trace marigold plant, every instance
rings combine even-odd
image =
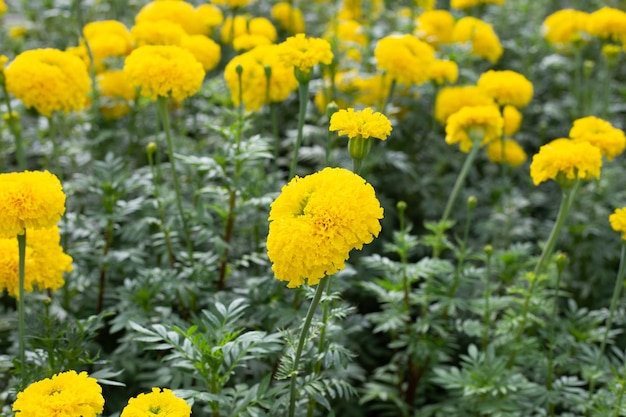
[[[275,276],[278,280],[287,281],[290,288],[299,287],[307,280],[309,285],[316,285],[325,275],[331,275],[343,269],[352,249],[361,249],[363,245],[371,242],[379,233],[381,229],[379,220],[383,218],[383,211],[372,187],[364,179],[350,171],[342,168],[326,168],[321,171],[302,178],[296,176],[282,189],[281,193],[271,205],[269,233],[267,240],[267,250]]]
[[[103,412],[104,402],[101,388],[96,379],[90,378],[86,372],[77,373],[72,370],[59,373],[51,377],[33,383],[17,394],[17,398],[12,407],[18,417],[36,417],[49,416],[53,417],[70,416],[95,417]]]

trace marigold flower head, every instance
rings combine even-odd
[[[291,66],[302,73],[310,73],[314,66],[321,63],[327,65],[331,63],[333,58],[333,54],[330,43],[323,38],[307,37],[304,33],[300,33],[293,36],[289,37],[283,42],[279,44],[280,48],[279,56],[289,66]]]
[[[511,136],[518,132],[520,128],[522,119],[523,118],[522,114],[515,106],[511,105],[507,105],[502,109],[502,113],[504,122],[504,132],[505,136]]]
[[[435,59],[432,63],[430,67],[430,77],[436,84],[441,85],[445,83],[454,83],[458,80],[459,69],[457,63],[453,61],[447,60]]]
[[[167,21],[179,25],[187,35],[206,34],[207,30],[205,23],[193,5],[184,1],[170,0],[161,0],[147,3],[138,13],[135,17],[135,23],[139,24],[147,22],[158,22]]]
[[[96,417],[96,415],[102,413],[104,405],[104,399],[102,395],[102,390],[96,379],[88,377],[86,372],[77,373],[73,370],[59,373],[51,377],[33,383],[21,392],[17,394],[17,398],[12,407],[17,417],[68,416]]]
[[[272,18],[283,28],[288,32],[293,34],[305,32],[305,24],[302,12],[299,8],[294,7],[288,2],[281,1],[272,6],[271,13]]]
[[[147,394],[143,393],[133,398],[129,399],[128,404],[123,410],[120,417],[137,417],[158,416],[162,415],[166,417],[189,417],[191,414],[191,408],[186,401],[180,398],[176,397],[172,391],[168,389],[152,388],[152,392]]]
[[[184,30],[179,24],[168,21],[146,21],[136,24],[131,29],[131,33],[134,39],[135,43],[138,47],[146,45],[174,45],[179,46],[183,40],[187,35]]]
[[[338,136],[347,135],[349,139],[358,138],[367,139],[371,137],[385,141],[393,129],[391,123],[387,117],[379,112],[375,112],[369,107],[356,112],[353,108],[342,109],[334,113],[330,120],[329,131],[338,131]]]
[[[451,0],[450,7],[456,9],[464,9],[484,4],[496,4],[500,5],[504,4],[505,0]]]
[[[550,179],[557,181],[561,186],[568,186],[572,180],[581,179],[599,178],[602,164],[602,155],[599,149],[587,142],[578,142],[565,138],[560,138],[552,141],[547,144],[540,147],[539,152],[534,155],[530,167],[530,174],[535,185],[539,184]]]
[[[515,167],[521,166],[527,160],[527,155],[523,148],[515,140],[509,139],[504,139],[502,140],[495,140],[489,143],[486,148],[486,153],[489,160],[495,163],[505,163]]]
[[[293,69],[285,64],[279,57],[280,47],[276,45],[266,45],[256,47],[249,51],[233,58],[226,66],[224,73],[224,77],[230,90],[235,105],[239,106],[241,98],[247,111],[257,111],[268,102],[279,102],[285,100],[298,86]],[[241,67],[241,93],[239,89],[239,76],[237,67]],[[268,89],[268,71],[269,73],[269,92]]]
[[[146,45],[136,49],[125,59],[124,72],[133,86],[141,88],[141,94],[155,101],[159,97],[167,97],[171,95],[176,101],[181,101],[197,92],[201,87],[205,74],[202,64],[197,61],[191,52],[177,46],[166,46]]]
[[[590,34],[599,38],[614,41],[622,41],[626,36],[626,12],[615,8],[608,7],[604,7],[595,11],[590,14],[587,23],[586,31]]]
[[[503,126],[503,120],[499,110],[496,106],[487,105],[485,106],[476,106],[464,107],[449,117],[446,123],[446,135],[445,139],[446,143],[451,145],[458,143],[461,151],[467,153],[473,147],[476,136],[480,136],[481,141],[480,146],[484,145],[501,138]]]
[[[420,84],[429,80],[430,76],[430,67],[435,59],[435,51],[429,44],[418,39],[415,35],[390,35],[379,40],[375,48],[374,53],[377,62],[377,66],[380,70],[385,71],[390,78],[394,79],[400,84],[407,85]]]
[[[222,11],[214,4],[200,4],[196,9],[198,15],[205,27],[205,34],[211,33],[212,29],[218,26],[223,23],[224,19]]]
[[[56,49],[47,48],[26,51],[19,54],[5,69],[6,89],[12,94],[22,101],[27,108],[33,108],[43,115],[50,117],[54,111],[58,111],[66,113],[81,110],[86,106],[91,84],[87,69],[83,61],[71,53],[61,51]]]
[[[91,22],[84,26],[83,31],[84,36],[89,45],[94,61],[94,65],[97,72],[103,71],[106,67],[105,59],[113,57],[122,57],[127,55],[133,50],[133,38],[130,31],[123,23],[113,20],[104,20]],[[81,40],[81,46],[85,47]]]
[[[464,107],[484,105],[495,105],[494,100],[490,97],[481,89],[476,86],[449,86],[441,89],[437,95],[435,101],[435,117],[441,124],[445,124],[449,116],[455,113]]]
[[[487,59],[492,63],[498,62],[503,52],[503,49],[498,38],[491,25],[479,19],[470,16],[466,16],[457,21],[454,27],[452,35],[454,41],[460,43],[470,43],[472,48],[471,53],[476,56]]]
[[[416,19],[416,24],[415,35],[422,40],[436,47],[437,46],[443,44],[447,44],[452,42],[452,34],[455,23],[455,20],[452,14],[446,10],[431,10],[423,13]]]
[[[598,148],[603,155],[610,161],[623,152],[626,145],[626,137],[623,131],[612,126],[610,122],[604,120],[593,116],[589,116],[575,120],[568,136],[575,142],[587,142]]]
[[[588,25],[589,13],[572,9],[561,9],[546,17],[542,25],[541,29],[544,39],[551,44],[560,45],[569,44],[583,39],[585,33]]]
[[[609,217],[609,221],[613,230],[617,232],[622,232],[622,240],[626,240],[626,207],[622,208],[617,208]]]
[[[526,106],[532,98],[533,92],[533,85],[526,77],[519,73],[509,70],[503,70],[499,71],[493,70],[489,70],[481,75],[477,82],[477,86],[482,89],[500,105],[513,105],[519,108]]]
[[[268,255],[273,264],[272,268],[277,279],[288,282],[288,288],[300,287],[307,279],[309,285],[316,285],[324,276],[333,274],[343,269],[352,249],[361,249],[363,245],[371,242],[379,233],[381,229],[379,220],[383,218],[383,211],[372,187],[364,179],[350,171],[342,168],[325,168],[324,170],[302,178],[296,177],[283,187],[281,193],[271,205],[269,232],[267,240]]]
[[[201,63],[205,71],[209,71],[215,68],[221,60],[221,47],[214,41],[210,38],[204,35],[191,35],[183,38],[180,45],[182,48],[187,50],[193,54],[197,61]]]
[[[36,287],[40,290],[48,289],[55,291],[64,285],[63,273],[72,271],[72,258],[63,252],[63,248],[59,245],[60,235],[58,227],[55,225],[49,228],[28,230],[26,240],[24,290],[31,293]],[[17,237],[10,238],[0,238],[0,291],[5,288],[10,296],[19,298],[18,274],[19,270],[19,258]]]
[[[10,238],[23,233],[25,229],[33,229],[48,228],[56,225],[65,211],[65,196],[59,178],[47,171],[25,171],[0,174],[0,238]]]

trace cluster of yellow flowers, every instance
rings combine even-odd
[[[560,47],[564,47],[573,44],[579,44],[585,42],[591,37],[595,37],[607,42],[616,42],[626,48],[626,12],[622,10],[606,6],[591,13],[568,8],[559,10],[546,17],[542,26],[542,32],[545,39],[550,43]]]
[[[16,417],[69,416],[95,417],[103,412],[105,400],[102,395],[102,389],[97,380],[91,377],[85,372],[78,373],[73,370],[59,373],[31,384],[25,389],[17,394],[17,398],[12,407]],[[141,417],[162,415],[172,417],[190,417],[192,408],[183,399],[176,397],[172,391],[168,389],[153,388],[151,393],[139,395],[130,399],[121,413],[121,417]]]

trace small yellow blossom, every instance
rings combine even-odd
[[[521,122],[523,117],[521,112],[513,105],[505,105],[502,111],[504,122],[504,136],[511,136],[518,132],[520,128]]]
[[[583,39],[586,34],[586,30],[588,25],[589,13],[577,10],[565,8],[557,11],[546,17],[541,28],[542,33],[547,42],[555,45],[562,46],[576,42]]]
[[[302,12],[299,8],[294,7],[288,2],[281,1],[272,6],[271,13],[272,18],[283,28],[288,32],[293,34],[305,32],[305,23]]]
[[[437,95],[435,102],[435,117],[441,124],[445,124],[449,116],[455,113],[463,107],[485,105],[495,105],[494,100],[490,97],[481,89],[476,86],[449,86],[441,89]]]
[[[445,10],[432,10],[422,13],[416,20],[416,24],[415,35],[422,40],[436,47],[436,46],[451,43],[452,41],[452,34],[455,23],[455,19],[449,11]]]
[[[561,186],[569,186],[573,180],[579,179],[583,179],[587,180],[593,177],[599,178],[602,164],[602,155],[599,149],[587,142],[576,142],[567,138],[560,138],[554,140],[547,144],[540,147],[539,152],[534,155],[530,167],[530,174],[535,185],[539,184],[550,179],[557,181]]]
[[[454,27],[452,35],[454,41],[460,43],[467,43],[471,44],[471,54],[488,60],[492,63],[496,63],[504,53],[498,37],[491,25],[479,19],[470,16],[466,16],[457,21]]]
[[[427,81],[430,79],[430,67],[435,59],[435,51],[429,44],[412,35],[404,34],[406,35],[390,35],[379,40],[374,51],[378,69],[385,72],[392,79],[403,85],[418,85]]]
[[[191,35],[183,38],[180,45],[184,49],[188,50],[193,54],[197,61],[201,63],[205,71],[209,71],[215,68],[221,60],[221,49],[219,45],[210,38],[204,35]]]
[[[129,400],[127,406],[123,409],[120,417],[149,417],[162,415],[165,417],[189,417],[191,414],[191,408],[186,401],[180,398],[176,397],[172,391],[168,389],[153,388],[151,393],[147,394],[143,393]]]
[[[476,106],[464,107],[449,117],[446,123],[446,135],[445,139],[446,143],[450,145],[458,143],[461,151],[465,153],[469,152],[475,144],[474,141],[480,136],[480,147],[495,140],[499,140],[502,136],[503,120],[499,110],[496,106],[490,105],[486,106]]]
[[[622,208],[617,208],[609,217],[609,221],[613,230],[617,232],[622,232],[622,240],[626,241],[626,207]]]
[[[435,59],[432,63],[430,67],[430,77],[436,84],[441,85],[447,83],[454,83],[458,80],[459,69],[457,64],[453,61],[447,60]]]
[[[195,8],[201,21],[205,27],[205,34],[210,34],[212,30],[218,26],[223,23],[224,19],[222,11],[214,4],[202,4]]]
[[[351,139],[356,138],[367,139],[371,137],[385,141],[393,129],[391,123],[387,117],[379,112],[375,112],[369,107],[357,112],[353,108],[343,109],[336,112],[331,116],[329,131],[338,131],[339,136],[346,135]]]
[[[142,7],[135,17],[135,24],[139,24],[147,22],[162,22],[167,21],[179,25],[187,35],[207,34],[207,29],[203,19],[193,5],[184,1],[170,0],[162,0],[158,1],[153,1],[148,3]]]
[[[623,131],[612,126],[608,121],[592,116],[576,119],[569,133],[569,137],[576,142],[587,142],[599,149],[603,156],[606,156],[607,160],[610,161],[623,152],[626,145],[626,138]]]
[[[526,77],[517,72],[509,70],[489,70],[481,75],[477,82],[477,86],[482,89],[500,105],[505,105],[509,104],[520,108],[528,105],[533,95],[533,85]]]
[[[328,65],[332,62],[333,56],[330,43],[325,40],[320,38],[308,37],[304,34],[300,33],[288,38],[278,46],[281,48],[279,52],[280,57],[287,65],[292,66],[301,73],[309,73],[316,64],[324,64]]]
[[[505,163],[515,167],[521,166],[527,160],[527,155],[523,148],[515,141],[511,139],[504,139],[502,140],[495,140],[489,143],[486,148],[486,153],[489,160],[495,163]]]
[[[619,9],[608,7],[604,7],[591,13],[588,18],[586,30],[590,35],[595,36],[602,39],[616,41],[622,41],[626,36],[626,12]]]

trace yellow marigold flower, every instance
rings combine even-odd
[[[240,105],[239,76],[236,67],[242,68],[241,77],[242,88],[241,95],[246,111],[257,111],[268,102],[277,102],[284,101],[298,86],[293,69],[280,60],[279,55],[280,49],[279,45],[266,45],[256,47],[250,51],[235,57],[227,64],[224,73],[224,77],[230,90],[233,101],[236,106]],[[268,71],[269,73],[269,92],[268,89]]]
[[[608,7],[604,7],[590,14],[587,23],[586,31],[592,35],[602,39],[617,41],[622,41],[626,36],[626,12],[615,8]]]
[[[135,17],[135,23],[140,24],[146,22],[159,22],[166,21],[177,24],[183,29],[186,34],[190,35],[203,34],[207,34],[207,29],[203,20],[193,5],[184,1],[168,0],[162,0],[160,1],[154,1],[150,2],[143,7]]]
[[[527,154],[517,142],[511,139],[505,139],[501,140],[495,140],[489,143],[486,148],[486,153],[489,160],[495,163],[505,163],[515,167],[521,166],[527,160]]]
[[[272,6],[271,13],[272,18],[283,28],[288,32],[293,34],[305,32],[305,24],[302,12],[299,8],[293,7],[290,3],[281,1]]]
[[[0,237],[10,238],[23,233],[25,229],[33,229],[48,228],[56,225],[65,211],[65,196],[59,178],[47,171],[26,171],[0,174]]]
[[[268,255],[273,264],[272,269],[277,280],[288,281],[287,287],[292,288],[301,286],[307,279],[309,285],[316,285],[324,276],[333,274],[345,268],[345,263],[352,249],[361,249],[363,245],[371,242],[379,233],[381,229],[379,219],[383,219],[383,211],[372,187],[364,179],[350,171],[342,168],[325,168],[324,170],[302,178],[296,176],[282,189],[281,193],[271,205],[269,232],[267,240]]]
[[[441,85],[445,83],[455,83],[458,78],[458,71],[459,73],[458,65],[454,61],[435,59],[432,63],[430,69],[430,77],[436,84]]]
[[[239,8],[244,7],[253,2],[255,1],[253,0],[212,0],[212,3],[218,5],[224,6],[228,6],[231,9],[235,9]]]
[[[509,70],[500,70],[502,71],[489,70],[481,75],[477,82],[477,86],[482,89],[500,105],[505,105],[509,104],[520,108],[526,106],[532,98],[533,94],[533,85],[526,77],[519,73]]]
[[[105,68],[105,59],[112,57],[122,57],[127,55],[133,50],[133,38],[130,32],[123,23],[113,20],[107,20],[103,21],[97,21],[88,23],[83,29],[83,34],[90,47],[94,60],[94,65],[98,73]]]
[[[33,292],[36,286],[39,290],[49,289],[55,291],[64,285],[63,273],[72,271],[72,258],[63,252],[63,248],[59,245],[60,235],[58,227],[55,225],[50,228],[28,230],[26,241],[24,288],[26,292]],[[19,298],[18,274],[19,270],[19,258],[17,237],[10,238],[0,238],[0,291],[5,287],[10,296]]]
[[[201,4],[196,9],[198,15],[205,27],[205,32],[206,34],[210,33],[213,29],[223,23],[224,19],[222,11],[218,7],[213,4]]]
[[[474,145],[473,139],[480,136],[482,146],[495,140],[499,140],[502,136],[503,120],[499,110],[496,106],[490,105],[484,106],[476,106],[464,107],[449,117],[446,123],[446,135],[445,139],[446,143],[450,145],[458,143],[461,151],[465,153],[469,152]]]
[[[331,64],[333,57],[333,53],[329,42],[321,38],[307,37],[304,33],[300,33],[288,38],[283,42],[279,44],[280,48],[279,54],[281,59],[288,65],[303,73],[309,73],[316,64]]]
[[[464,9],[484,4],[496,4],[500,5],[504,4],[505,0],[451,0],[450,7],[456,9]]]
[[[572,180],[581,179],[599,178],[602,164],[602,155],[599,149],[587,142],[578,142],[565,138],[560,138],[554,140],[547,144],[540,147],[539,152],[534,155],[530,167],[530,174],[535,185],[539,184],[550,179],[557,181],[561,186],[567,186]]]
[[[454,41],[460,43],[470,43],[472,48],[471,53],[476,56],[486,59],[493,63],[497,62],[503,53],[503,49],[498,38],[491,25],[479,19],[468,16],[462,18],[455,24],[452,35]]]
[[[546,17],[541,27],[541,31],[546,41],[552,44],[561,45],[572,43],[582,39],[587,28],[590,14],[582,11],[571,9],[561,9]]]
[[[143,393],[129,400],[127,406],[123,409],[120,417],[137,417],[158,416],[162,415],[166,417],[189,417],[191,414],[191,408],[186,401],[180,398],[176,397],[172,391],[168,389],[152,388],[152,392],[147,394]]]
[[[86,372],[77,373],[73,370],[59,373],[51,377],[33,383],[21,392],[17,394],[17,398],[12,407],[18,417],[65,416],[71,416],[94,417],[103,412],[104,402],[101,388],[96,379],[89,377]]]
[[[221,48],[216,42],[204,35],[192,35],[183,38],[180,46],[193,54],[197,61],[201,63],[205,71],[209,71],[215,68],[221,60]]]
[[[131,32],[137,46],[140,47],[146,45],[171,45],[180,46],[182,39],[188,36],[182,27],[176,23],[165,21],[147,21],[139,23],[132,27]]]
[[[449,116],[455,113],[463,107],[485,105],[495,105],[494,100],[490,97],[481,89],[476,86],[449,86],[441,89],[437,95],[435,101],[435,118],[442,124],[446,123]]]
[[[3,15],[7,10],[7,6],[4,0],[0,0],[0,15]]]
[[[58,111],[66,113],[83,109],[87,103],[88,94],[90,90],[90,80],[85,63],[72,54],[55,49],[36,49],[20,53],[5,69],[6,85],[8,92],[24,102],[26,107],[35,109],[44,116],[51,116],[53,112]]]
[[[449,11],[445,10],[431,10],[423,13],[416,19],[416,24],[415,35],[424,41],[434,46],[451,43],[452,41],[452,34],[455,23],[455,19]]]
[[[372,137],[385,141],[393,129],[391,123],[387,117],[379,112],[375,112],[369,107],[359,111],[355,111],[352,107],[346,110],[342,109],[334,113],[331,117],[329,131],[338,131],[338,136],[346,135],[351,139],[359,137],[365,139]]]
[[[385,37],[379,40],[375,48],[374,53],[377,63],[377,67],[381,70],[386,72],[390,78],[394,79],[400,84],[407,85],[420,84],[429,80],[430,74],[430,67],[434,60],[434,49],[428,44],[418,39],[415,35],[393,35]]]
[[[236,15],[234,21],[234,28],[233,25],[233,19],[230,17],[225,20],[221,29],[221,39],[224,44],[232,43],[232,37],[237,38],[244,35],[254,35],[263,37],[267,39],[267,44],[273,43],[277,38],[277,32],[275,27],[268,19],[261,17],[250,18],[246,16]]]
[[[576,142],[587,142],[599,149],[603,156],[606,156],[607,160],[610,161],[623,152],[626,145],[626,138],[624,132],[620,129],[613,127],[611,123],[602,119],[592,116],[576,119],[569,133],[569,137]]]
[[[502,111],[504,122],[504,132],[505,136],[511,136],[518,132],[520,128],[522,119],[523,118],[522,114],[515,106],[511,105],[505,105]]]
[[[622,240],[626,240],[626,207],[622,208],[617,208],[609,217],[609,221],[613,230],[617,232],[622,232]]]
[[[202,64],[197,61],[191,52],[177,46],[161,46],[147,45],[136,49],[125,59],[124,72],[133,86],[141,88],[141,94],[155,101],[159,96],[164,97],[170,96],[177,101],[181,101],[197,92],[201,87],[205,74]]]

